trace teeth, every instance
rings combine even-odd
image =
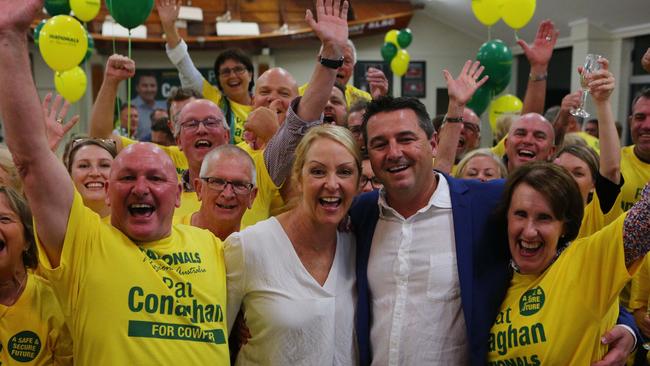
[[[321,200],[328,203],[336,203],[340,201],[340,198],[332,197],[322,197]]]
[[[195,142],[195,147],[211,147],[212,145],[213,144],[209,141],[205,140],[199,140]]]
[[[235,205],[230,205],[218,204],[219,203],[215,204],[220,208],[225,209],[233,209],[237,206]]]
[[[528,150],[519,150],[519,155],[521,155],[533,158],[535,155],[536,154],[532,151]]]
[[[543,245],[540,242],[530,243],[524,241],[520,241],[520,243],[521,247],[525,249],[534,250],[539,248]]]
[[[90,182],[85,185],[86,187],[91,189],[94,188],[103,188],[104,186],[104,184],[100,182]]]
[[[400,165],[386,169],[390,172],[397,172],[405,169],[408,168],[408,165]]]
[[[153,208],[153,206],[148,204],[137,204],[137,203],[129,206],[130,208],[137,209],[149,209]]]

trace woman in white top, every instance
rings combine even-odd
[[[259,364],[274,365],[352,365],[357,363],[357,356],[354,323],[356,302],[354,265],[356,252],[352,235],[336,230],[345,217],[359,186],[361,158],[353,137],[347,129],[329,125],[311,128],[298,146],[292,172],[292,178],[299,195],[296,205],[289,211],[231,235],[225,242],[228,295],[228,320],[230,329],[241,306],[251,337],[241,349],[236,361],[237,365]]]

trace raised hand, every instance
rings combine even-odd
[[[347,0],[344,0],[342,4],[340,0],[317,0],[316,7],[317,22],[311,11],[307,8],[306,13],[305,20],[324,45],[343,45],[347,42],[348,36],[348,32],[347,15],[349,6]]]
[[[565,95],[562,100],[560,110],[568,114],[570,110],[578,108],[581,104],[582,90],[575,91],[576,92]]]
[[[442,70],[447,83],[448,92],[450,104],[453,103],[457,106],[463,106],[470,100],[477,89],[485,83],[488,79],[487,75],[478,80],[485,68],[477,61],[467,60],[460,73],[455,80],[448,70]]]
[[[556,29],[552,21],[548,20],[544,20],[539,27],[535,39],[532,44],[528,44],[523,40],[519,39],[517,42],[524,52],[531,66],[531,69],[536,66],[547,66],[551,58],[555,44],[556,44],[559,33]]]
[[[176,0],[156,0],[156,8],[158,12],[160,19],[161,23],[165,26],[173,26],[178,17],[180,8],[180,3]]]
[[[249,139],[256,140],[258,145],[257,148],[261,148],[265,146],[267,142],[271,139],[279,128],[278,115],[276,111],[266,107],[258,107],[250,113],[244,126],[245,131],[249,133]]]
[[[23,0],[19,1],[11,0],[0,0],[0,33],[7,31],[17,31],[22,32],[28,29],[37,12],[43,8],[43,0]]]
[[[600,69],[586,76],[590,93],[595,103],[602,103],[608,101],[615,87],[615,79],[612,73],[608,70],[609,62],[606,58],[600,57],[597,62],[600,64]]]
[[[55,151],[63,138],[79,120],[80,116],[76,115],[66,122],[65,119],[69,109],[70,105],[66,100],[61,108],[61,104],[63,98],[59,95],[57,95],[50,109],[50,104],[52,100],[52,93],[48,93],[42,103],[42,107],[45,118],[44,120],[48,142],[51,151]]]
[[[370,93],[373,99],[378,99],[379,97],[387,95],[388,91],[388,81],[384,73],[379,69],[370,67],[366,73],[366,79],[370,87]]]
[[[127,57],[120,55],[114,54],[109,57],[106,65],[105,74],[105,79],[108,81],[118,82],[125,80],[134,76],[135,72],[135,62]]]

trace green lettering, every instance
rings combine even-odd
[[[132,312],[138,312],[142,311],[143,305],[141,301],[136,304],[135,296],[143,296],[144,292],[142,288],[135,286],[129,290],[128,300],[128,304],[129,308]]]
[[[529,328],[527,327],[521,327],[519,331],[519,344],[522,346],[529,345],[530,343],[530,339]]]
[[[543,325],[540,323],[535,323],[531,328],[533,343],[546,342],[546,339]]]
[[[500,355],[504,355],[507,353],[506,336],[506,332],[498,332],[497,335],[497,342],[498,354]]]

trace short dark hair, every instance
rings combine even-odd
[[[635,105],[641,98],[650,99],[650,87],[645,87],[638,92],[637,92],[634,98],[631,107],[633,113],[634,104]]]
[[[135,85],[138,85],[143,77],[151,77],[155,79],[157,83],[157,76],[153,72],[145,71],[138,74],[137,79]]]
[[[228,60],[233,60],[240,63],[244,65],[251,75],[251,79],[248,87],[248,91],[252,92],[254,85],[254,69],[253,64],[249,56],[242,50],[238,48],[228,48],[219,54],[215,61],[214,66],[214,70],[217,82],[217,86],[219,90],[224,91],[219,81],[219,72],[220,66]]]
[[[174,141],[174,136],[168,125],[169,118],[167,117],[160,117],[152,120],[151,125],[151,131],[163,132],[165,134],[169,141]]]
[[[363,117],[362,127],[362,131],[365,142],[367,146],[367,125],[370,118],[376,114],[384,112],[390,112],[405,109],[410,109],[416,114],[419,127],[425,132],[427,139],[431,139],[435,131],[428,113],[425,106],[418,99],[409,97],[400,97],[394,98],[390,96],[384,96],[369,102]]]
[[[190,88],[174,87],[171,91],[168,97],[166,102],[167,106],[167,112],[169,117],[171,118],[171,113],[170,109],[172,102],[183,101],[192,98],[201,99],[204,97],[199,93]]]
[[[558,251],[562,250],[578,235],[584,212],[584,205],[582,196],[575,180],[566,169],[556,164],[548,162],[536,161],[522,165],[512,172],[507,180],[501,201],[497,210],[497,218],[507,226],[507,214],[510,206],[513,193],[518,186],[523,183],[527,184],[546,198],[555,217],[564,223],[565,231],[558,241]]]
[[[165,112],[168,116],[168,110],[161,108],[155,108],[150,114],[149,116],[151,121],[153,121],[155,118],[155,114],[158,112]]]
[[[27,268],[36,269],[38,265],[38,251],[34,234],[32,215],[30,208],[25,198],[13,188],[8,186],[0,186],[0,192],[4,194],[8,202],[10,207],[19,218],[24,229],[24,237],[27,244],[27,250],[24,251],[22,257],[24,266]]]

